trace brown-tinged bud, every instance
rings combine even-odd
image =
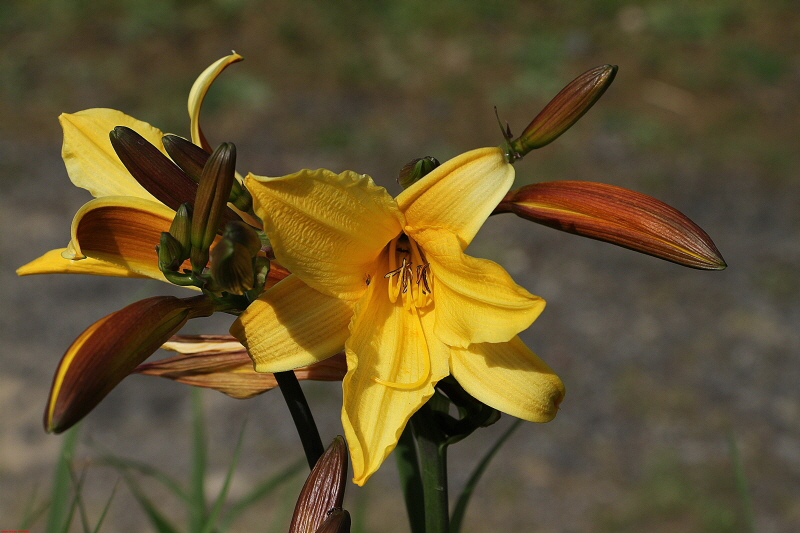
[[[211,155],[204,149],[179,136],[168,134],[161,139],[167,152],[176,164],[196,183],[200,182],[202,170]],[[247,212],[252,208],[252,198],[249,192],[238,181],[234,179],[228,201],[242,211]]]
[[[320,526],[315,533],[349,533],[351,525],[351,519],[348,511],[341,509],[333,509],[328,515],[324,522]]]
[[[214,307],[204,296],[182,299],[169,296],[158,296],[136,302],[99,320],[82,333],[72,344],[61,359],[54,377],[44,418],[45,431],[59,433],[67,429],[82,419],[120,382],[185,324],[190,318],[213,315]]]
[[[198,188],[192,218],[191,242],[192,246],[191,259],[193,271],[200,274],[207,264],[209,255],[209,248],[215,238],[223,212],[226,208],[227,201],[234,178],[236,157],[236,151],[234,145],[230,143],[223,143],[213,153],[204,167]]]
[[[343,437],[338,436],[319,459],[309,475],[300,494],[289,529],[289,533],[315,533],[334,509],[341,509],[344,495],[345,481],[348,465],[347,448]]]
[[[436,158],[429,156],[425,156],[427,157],[414,159],[405,165],[401,170],[398,177],[398,183],[405,189],[412,185],[441,164]]]
[[[561,181],[532,184],[510,192],[498,206],[494,213],[512,212],[523,218],[567,232],[607,242],[693,268],[709,270],[722,270],[727,266],[710,237],[698,226],[682,213],[662,202],[646,195],[616,186],[590,182],[574,181]]]
[[[180,242],[168,232],[162,232],[159,244],[157,247],[159,269],[163,271],[175,272],[186,258],[183,254],[184,250]]]
[[[228,239],[244,246],[248,251],[251,257],[255,257],[261,249],[262,244],[258,235],[253,227],[241,221],[235,221],[227,224],[223,233],[223,238]]]
[[[169,232],[180,244],[182,248],[182,261],[189,257],[191,250],[192,205],[187,202],[182,204],[178,209],[174,218],[170,226]]]
[[[245,246],[223,237],[211,251],[210,273],[220,290],[235,294],[243,294],[252,288],[254,282],[253,259]]]
[[[578,77],[558,93],[532,121],[517,139],[508,143],[509,149],[507,155],[510,162],[520,158],[532,150],[547,145],[558,137],[568,129],[585,113],[590,109],[603,94],[613,81],[618,69],[616,65],[603,65],[589,70]]]
[[[252,361],[245,348],[234,337],[226,335],[197,335],[195,336],[175,336],[162,346],[162,349],[179,352],[175,356],[139,365],[133,372],[141,374],[166,378],[189,385],[214,389],[237,399],[247,399],[277,387],[277,383],[273,373],[256,373]],[[341,381],[346,373],[346,362],[343,352],[309,366],[295,369],[294,373],[299,380]]]
[[[193,202],[197,191],[197,184],[193,181],[164,154],[135,131],[123,126],[117,126],[109,134],[111,143],[120,160],[135,179],[149,192],[157,199],[169,207],[176,210],[183,202]]]

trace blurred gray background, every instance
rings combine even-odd
[[[45,502],[61,437],[44,435],[40,419],[53,371],[68,344],[93,321],[144,296],[179,292],[161,283],[73,276],[15,277],[16,267],[68,242],[71,217],[90,195],[70,184],[60,158],[58,114],[93,107],[114,107],[172,133],[187,135],[186,98],[193,79],[209,64],[234,48],[246,61],[229,68],[209,94],[202,122],[212,145],[226,140],[238,145],[240,171],[276,176],[305,167],[365,172],[396,194],[396,173],[408,160],[430,154],[442,160],[473,148],[501,143],[492,106],[517,134],[561,87],[588,68],[605,63],[619,64],[617,80],[596,106],[563,137],[517,164],[518,184],[563,179],[600,181],[647,193],[681,210],[710,234],[730,266],[723,272],[695,271],[503,215],[490,219],[468,252],[502,263],[520,284],[549,301],[546,311],[522,337],[564,380],[568,392],[557,419],[546,425],[524,424],[490,466],[468,513],[464,531],[609,532],[736,532],[746,530],[746,500],[737,492],[731,440],[741,454],[757,532],[772,533],[800,531],[800,276],[800,184],[798,174],[800,127],[800,7],[790,0],[630,1],[397,1],[115,0],[8,0],[0,4],[0,288],[3,304],[0,334],[0,529],[15,528],[28,501]],[[119,475],[91,461],[105,450],[154,465],[184,480],[188,475],[190,391],[184,386],[151,377],[129,377],[82,425],[76,464],[87,473],[83,496],[91,519],[97,519]],[[277,392],[241,402],[209,390],[203,394],[210,434],[211,490],[220,485],[242,423],[248,421],[242,459],[232,489],[234,497],[301,456],[293,426]],[[345,506],[356,516],[355,531],[408,531],[392,457],[363,490],[350,484]],[[232,531],[285,531],[300,478],[280,494],[251,510]],[[511,421],[508,417],[451,448],[452,493],[456,493],[478,459]],[[326,441],[339,433],[340,385],[327,383],[305,386]],[[150,531],[124,484],[120,484],[103,531]],[[230,319],[223,316],[192,322],[186,332],[226,333]],[[153,481],[141,484],[179,522],[181,507]]]

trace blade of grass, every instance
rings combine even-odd
[[[73,514],[69,510],[69,495],[71,483],[70,465],[77,442],[78,426],[75,426],[66,432],[61,448],[54,473],[46,531],[55,532],[60,531],[68,514],[70,522]]]
[[[201,531],[206,518],[205,482],[207,459],[207,448],[201,391],[197,388],[191,388],[192,419],[191,450],[191,467],[188,508],[189,514],[189,531],[194,532]]]
[[[306,464],[305,458],[297,461],[275,475],[265,480],[255,487],[237,502],[231,506],[220,522],[220,531],[226,531],[235,520],[246,510],[270,494],[282,485],[298,475],[304,468]]]
[[[452,514],[450,525],[450,533],[459,533],[461,528],[467,507],[472,494],[478,482],[496,453],[520,425],[523,421],[519,418],[507,429],[487,452],[477,465],[460,494]]]
[[[239,457],[243,441],[246,424],[243,424],[238,437],[236,447],[222,487],[216,499],[202,531],[204,533],[213,533],[215,530],[216,523],[226,499],[230,485]]]
[[[100,464],[114,468],[122,475],[127,470],[132,470],[144,475],[152,478],[158,481],[183,502],[188,502],[189,498],[185,490],[180,486],[178,482],[160,470],[152,466],[145,463],[133,460],[116,457],[112,455],[106,455],[98,460],[98,464]]]
[[[748,533],[755,533],[755,521],[748,483],[744,467],[733,432],[729,430],[728,435],[728,443],[729,451],[733,465],[737,492],[741,503],[742,512]]]
[[[118,485],[118,481],[115,483],[108,500],[94,529],[92,533],[99,533],[102,524],[106,516],[112,502],[115,496]]]
[[[26,502],[23,512],[21,521],[17,529],[22,530],[30,529],[30,526],[34,524],[44,513],[47,510],[48,506],[47,502],[46,502],[36,507],[36,501],[38,493],[38,486],[34,486],[32,491]]]
[[[123,471],[123,478],[139,504],[144,511],[153,527],[159,533],[180,533],[178,529],[170,523],[168,519],[160,512],[144,494],[142,490],[128,472]]]

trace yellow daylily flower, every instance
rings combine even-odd
[[[96,108],[69,114],[62,114],[59,118],[64,134],[62,155],[70,180],[77,186],[88,190],[96,199],[85,204],[74,217],[70,241],[67,247],[51,251],[18,269],[17,275],[64,273],[74,273],[122,277],[141,277],[167,281],[159,268],[154,248],[159,242],[160,233],[168,231],[175,211],[162,203],[137,182],[120,160],[109,139],[109,134],[116,126],[125,126],[135,131],[166,155],[161,139],[164,134],[156,128],[116,110]],[[200,75],[193,85],[188,100],[192,139],[195,144],[205,145],[199,123],[199,117],[203,99],[214,80],[229,65],[243,59],[240,55],[233,53],[215,62]]]
[[[498,147],[469,151],[441,165],[394,199],[366,175],[305,170],[279,179],[248,175],[246,184],[278,260],[293,272],[245,309],[230,330],[248,349],[259,372],[277,372],[312,364],[345,349],[348,369],[343,385],[342,423],[350,447],[356,484],[364,484],[395,446],[408,419],[434,394],[434,384],[451,373],[472,396],[492,407],[529,421],[546,422],[554,417],[564,392],[560,379],[516,337],[537,318],[545,302],[514,283],[502,267],[491,261],[469,257],[463,251],[513,183],[514,171]]]

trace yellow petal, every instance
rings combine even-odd
[[[231,64],[242,60],[244,58],[235,52],[218,60],[203,71],[194,83],[190,91],[188,101],[188,110],[191,123],[191,132],[192,142],[210,152],[210,148],[202,132],[199,122],[199,116],[203,101],[208,90],[213,82],[225,68]]]
[[[119,265],[138,275],[164,281],[163,275],[159,269],[155,247],[159,242],[161,233],[168,231],[174,214],[172,210],[157,202],[131,197],[103,197],[89,202],[82,206],[74,218],[71,231],[72,237],[70,244],[63,256],[67,259],[80,259],[86,256]]]
[[[321,169],[315,171],[305,170],[280,178],[248,176],[246,184],[254,199],[255,212],[264,220],[264,229],[271,242],[277,259],[290,271],[316,290],[329,295],[349,299],[357,299],[366,288],[365,275],[372,270],[372,264],[388,242],[400,233],[402,217],[394,201],[383,188],[376,186],[368,176],[348,171],[337,175],[327,170]]]
[[[62,156],[70,178],[74,185],[88,190],[94,197],[113,196],[130,196],[155,200],[130,174],[116,155],[109,139],[109,133],[117,126],[125,126],[134,130],[155,146],[165,153],[161,142],[162,132],[144,122],[135,119],[116,110],[97,108],[70,114],[62,114],[59,118],[64,134]]]
[[[456,157],[442,164],[397,197],[398,206],[405,215],[407,224],[414,228],[437,227],[448,229],[458,236],[462,249],[466,248],[487,218],[509,190],[514,180],[514,169],[505,159],[501,149],[494,147],[474,150]]]
[[[62,255],[68,249],[62,248],[53,250],[17,269],[17,275],[22,276],[40,274],[83,274],[116,277],[142,278],[147,276],[133,272],[123,265],[88,257],[80,260],[65,259]]]
[[[449,349],[432,335],[432,313],[419,315],[414,308],[406,309],[399,299],[394,305],[388,299],[387,280],[381,275],[388,270],[388,263],[384,258],[376,272],[368,290],[357,304],[351,328],[351,335],[346,344],[348,371],[343,383],[343,402],[342,423],[351,452],[355,483],[363,485],[393,449],[410,416],[420,408],[434,392],[434,384],[448,374]],[[377,382],[375,378],[400,385],[388,386]]]
[[[431,229],[410,234],[422,245],[432,273],[436,322],[435,333],[445,344],[464,348],[474,343],[507,341],[526,328],[535,320],[544,308],[546,302],[515,283],[508,273],[499,265],[489,260],[473,258],[463,253],[455,236],[448,231],[439,229]]]
[[[256,372],[278,372],[309,365],[333,355],[341,350],[348,335],[348,325],[352,316],[352,303],[324,295],[306,285],[294,275],[290,275],[260,296],[257,300],[250,304],[230,328],[230,332],[246,346],[255,364]]]
[[[480,401],[507,414],[533,422],[548,422],[554,418],[564,394],[564,385],[550,368],[529,349],[524,344],[519,338],[515,337],[510,342],[475,344],[466,349],[452,348],[450,364],[452,374],[466,391]]]

